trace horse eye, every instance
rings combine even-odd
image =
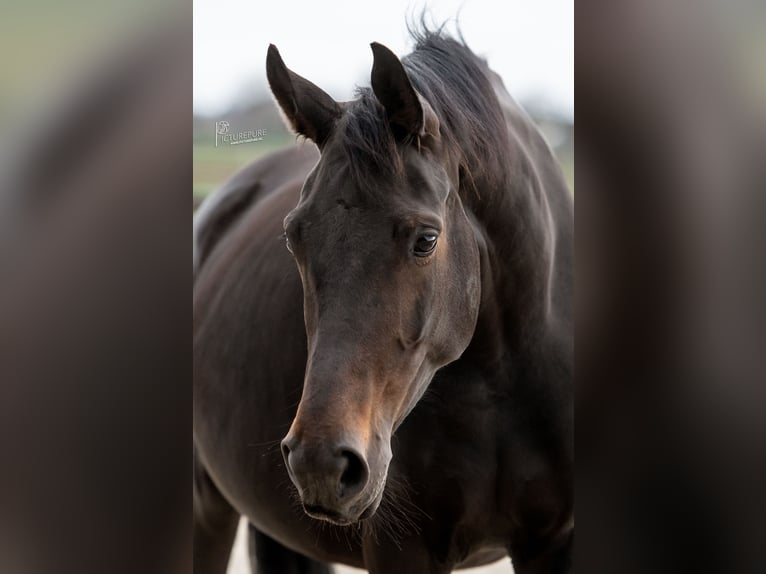
[[[416,256],[423,257],[430,255],[435,248],[438,236],[435,232],[427,232],[419,235],[415,242],[413,251]]]

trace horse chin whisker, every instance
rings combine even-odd
[[[388,539],[401,551],[401,544],[405,538],[419,534],[421,530],[418,519],[431,519],[428,515],[419,508],[411,499],[411,487],[406,481],[388,477],[378,509],[372,516],[358,522],[359,526],[358,533],[363,538],[370,538],[378,545],[382,539]]]

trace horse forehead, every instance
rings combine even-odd
[[[371,241],[377,242],[389,235],[393,223],[396,219],[395,211],[385,206],[375,205],[361,205],[350,200],[343,199],[340,194],[328,194],[327,200],[311,209],[306,219],[305,236],[307,243],[314,244],[321,248],[322,253],[341,250],[356,242],[362,247],[372,247]],[[356,250],[360,253],[365,252],[366,248]]]
[[[304,212],[314,225],[319,225],[340,219],[347,222],[362,218],[375,214],[379,217],[394,215],[400,203],[399,199],[406,195],[407,183],[386,176],[372,177],[362,182],[354,178],[349,171],[340,168],[335,174],[323,173],[312,181],[310,192],[303,199]]]
[[[316,227],[343,222],[350,225],[355,221],[364,221],[368,225],[380,222],[388,223],[409,218],[414,212],[439,212],[446,196],[445,191],[449,189],[448,183],[441,172],[434,170],[413,172],[401,177],[383,175],[364,181],[356,181],[348,172],[337,177],[318,178],[313,182],[311,192],[304,199],[303,211]]]

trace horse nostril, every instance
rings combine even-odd
[[[340,477],[338,487],[338,496],[341,498],[351,496],[362,490],[367,483],[369,475],[368,467],[366,463],[359,454],[351,450],[341,450],[340,456],[344,459],[344,469]]]

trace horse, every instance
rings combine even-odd
[[[320,88],[287,68],[275,46],[268,47],[266,69],[270,88],[290,128],[307,141],[251,164],[212,195],[201,207],[194,222],[194,571],[199,574],[224,573],[240,515],[248,520],[251,564],[258,573],[329,573],[332,563],[344,563],[377,574],[443,574],[509,557],[517,574],[573,572],[573,199],[551,150],[528,116],[507,92],[500,77],[462,42],[440,31],[414,31],[415,50],[401,59],[380,43],[372,43],[371,87],[358,88],[353,101],[337,102]]]

